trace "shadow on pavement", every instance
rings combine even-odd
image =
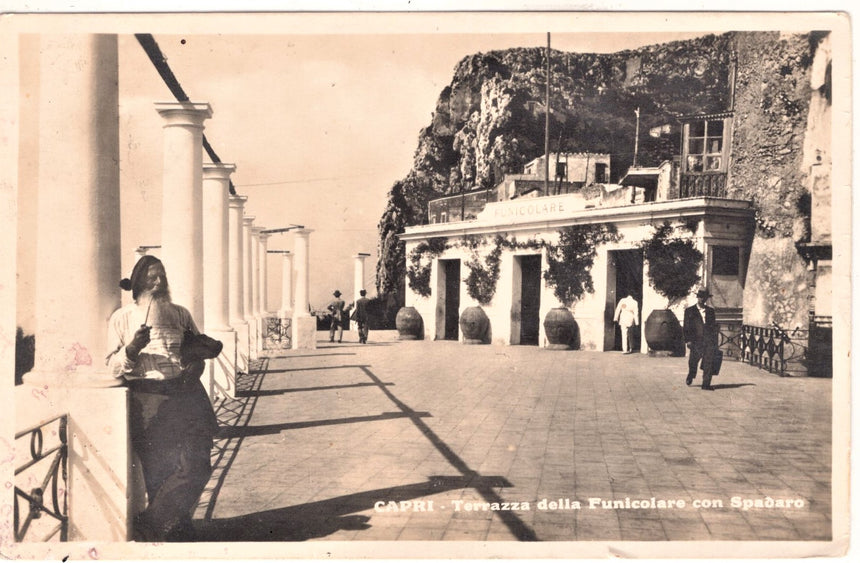
[[[263,379],[268,372],[268,361],[263,361],[247,378],[247,382],[237,381],[237,389],[245,397],[237,397],[219,413],[220,428],[216,440],[212,484],[201,499],[200,507],[205,507],[205,517],[198,521],[199,541],[296,541],[325,536],[342,529],[359,530],[369,528],[369,517],[350,513],[372,509],[375,501],[409,500],[448,490],[468,488],[474,490],[488,503],[504,503],[496,488],[516,486],[503,478],[482,476],[475,471],[443,441],[423,419],[433,416],[427,412],[415,411],[393,394],[388,383],[382,381],[365,365],[334,366],[281,371],[307,371],[316,369],[351,368],[361,370],[370,381],[369,385],[376,387],[397,407],[398,411],[358,417],[254,426],[249,425],[257,400],[266,392],[260,393]],[[435,477],[426,482],[387,489],[362,492],[326,500],[223,519],[212,519],[220,491],[230,467],[234,462],[245,437],[276,433],[293,429],[394,419],[408,418],[431,444],[461,475],[456,477]],[[496,513],[515,538],[521,541],[538,541],[535,531],[510,510]]]
[[[362,387],[377,386],[373,383],[356,383],[354,384],[334,385],[298,388],[294,388],[273,390],[263,390],[239,391],[236,393],[237,397],[257,397],[282,395],[290,393],[343,389]],[[392,383],[386,383],[386,385],[395,385]]]
[[[258,512],[235,517],[195,521],[196,541],[300,541],[327,536],[339,530],[364,530],[372,527],[372,517],[355,513],[373,509],[376,502],[399,503],[442,492],[473,487],[510,487],[511,485],[505,478],[496,476],[431,476],[428,481],[391,488],[368,491],[300,505]]]
[[[333,343],[327,342],[318,344],[317,349],[334,349],[347,348],[368,347],[391,346],[393,343],[383,342],[373,342],[371,341],[365,344],[361,344],[357,342],[351,342]]]
[[[424,412],[417,412],[409,414],[394,412],[373,415],[335,419],[275,424],[255,426],[248,425],[235,427],[220,427],[216,439],[240,438],[272,434],[276,434],[282,431],[343,424],[348,424],[415,417],[431,417],[430,413]]]
[[[713,390],[730,389],[743,387],[750,386],[757,386],[753,383],[740,383],[738,384],[712,384],[711,386]]]
[[[339,356],[353,356],[356,354],[353,352],[345,352],[341,353],[313,354],[308,354],[306,355],[299,353],[292,355],[286,355],[268,356],[267,359],[285,359],[308,358],[326,357]]]

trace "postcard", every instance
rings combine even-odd
[[[651,12],[515,11],[409,12],[356,11],[123,14],[7,14],[2,20],[3,223],[3,355],[8,390],[0,454],[6,476],[0,554],[22,559],[671,558],[842,557],[849,547],[852,48],[848,15],[835,12]]]

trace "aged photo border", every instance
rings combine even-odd
[[[850,373],[851,310],[840,304],[852,302],[850,267],[852,243],[851,202],[852,149],[851,42],[846,18],[833,13],[810,14],[626,13],[612,16],[612,29],[618,32],[638,30],[645,26],[707,31],[832,29],[834,39],[833,158],[832,185],[833,202],[834,292],[832,454],[833,541],[827,542],[588,542],[586,547],[575,542],[474,544],[442,542],[310,542],[283,544],[212,544],[148,546],[129,544],[97,545],[100,557],[112,559],[281,558],[385,558],[392,557],[559,558],[616,556],[633,557],[688,557],[705,549],[721,557],[767,557],[840,556],[847,545],[849,527]],[[251,14],[17,15],[0,22],[0,44],[14,54],[19,35],[58,30],[132,34],[144,29],[160,33],[195,33],[276,34],[284,18],[302,18],[305,33],[324,33],[335,20],[340,33],[390,33],[391,28],[410,33],[474,32],[474,23],[480,21],[485,33],[509,33],[513,28],[540,33],[556,25],[560,16],[584,31],[601,19],[600,14],[586,13],[541,14],[531,13],[458,14]],[[4,140],[0,146],[3,170],[0,217],[8,225],[16,225],[15,189],[17,172],[16,121],[18,100],[12,95],[0,104]],[[3,550],[4,554],[24,558],[55,558],[60,551],[19,544]],[[14,93],[18,68],[15,58],[7,56],[0,67],[0,83]],[[14,433],[14,409],[2,414],[3,459],[8,460],[10,438]],[[4,238],[0,254],[5,263],[14,263],[17,236]],[[72,559],[90,557],[93,545],[71,544],[66,550]],[[3,342],[14,342],[15,320],[4,317]],[[5,311],[15,311],[15,291],[4,291],[1,305]],[[3,279],[4,289],[15,286],[14,268]],[[10,462],[4,460],[4,469],[9,476]],[[2,351],[7,366],[8,343]]]

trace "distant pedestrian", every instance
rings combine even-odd
[[[360,343],[367,343],[367,339],[369,334],[369,326],[368,305],[370,301],[366,296],[366,290],[360,290],[360,297],[354,304],[350,305],[350,309],[353,309],[350,319],[356,321],[358,330]]]
[[[639,308],[638,303],[633,296],[627,295],[618,302],[614,316],[614,320],[619,326],[621,330],[622,344],[622,349],[625,354],[634,353],[632,348],[634,339],[635,329],[639,323]]]
[[[707,300],[712,296],[706,288],[701,288],[696,293],[697,303],[685,309],[684,320],[684,337],[690,352],[686,382],[688,386],[693,383],[700,360],[703,373],[702,390],[712,390],[711,379],[714,373],[714,360],[718,347],[718,327],[715,316],[715,310],[706,304]]]
[[[345,301],[340,298],[341,293],[338,289],[333,292],[334,299],[328,304],[327,309],[331,315],[330,336],[330,342],[334,342],[335,334],[337,334],[337,341],[340,343],[342,339]]]

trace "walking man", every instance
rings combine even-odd
[[[686,382],[688,386],[693,383],[700,360],[703,373],[702,390],[712,390],[711,383],[713,372],[714,357],[718,346],[718,328],[715,316],[715,310],[706,304],[711,295],[706,288],[701,288],[696,293],[697,303],[685,309],[684,320],[684,337],[690,352]]]
[[[110,353],[107,359],[108,368],[115,377],[124,379],[130,391],[129,419],[132,448],[141,464],[148,500],[146,508],[134,520],[134,539],[138,541],[189,541],[194,539],[190,515],[211,475],[210,452],[218,425],[211,404],[199,379],[204,370],[204,360],[183,362],[180,351],[187,330],[196,336],[199,332],[187,308],[172,303],[164,266],[156,257],[146,255],[138,260],[130,277],[120,281],[121,288],[132,292],[133,302],[114,312],[109,320],[108,341]]]
[[[350,307],[354,309],[350,318],[357,323],[359,338],[359,343],[367,343],[367,339],[369,334],[369,330],[368,305],[370,301],[366,296],[366,290],[363,289],[359,291],[361,297]]]
[[[331,313],[330,338],[330,342],[334,342],[335,334],[337,332],[337,340],[340,344],[342,340],[344,308],[345,306],[345,301],[340,298],[341,294],[340,290],[335,290],[333,294],[335,299],[334,299],[328,304],[327,309]]]
[[[621,329],[622,345],[623,353],[628,354],[633,353],[633,345],[635,328],[639,323],[639,312],[638,303],[633,296],[627,295],[618,302],[615,312],[614,319]]]

